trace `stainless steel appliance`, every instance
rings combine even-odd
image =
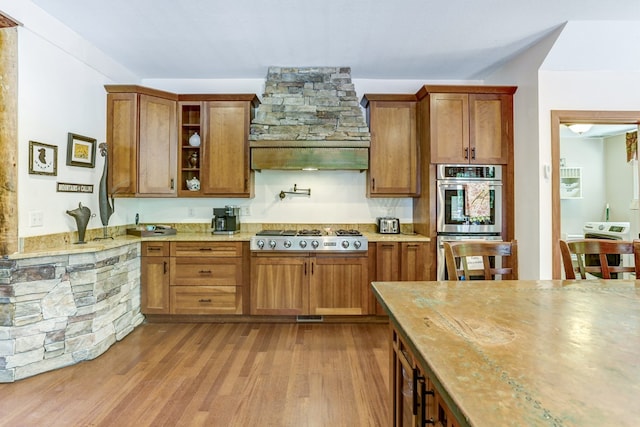
[[[437,165],[437,201],[436,205],[437,215],[436,227],[438,233],[501,233],[502,229],[502,167],[498,165],[485,166],[477,165]],[[488,208],[487,216],[472,216],[468,210],[468,191],[470,186],[482,186],[486,186],[488,199],[486,201]]]
[[[378,217],[377,219],[378,233],[385,234],[400,234],[400,223],[398,218],[386,217]]]
[[[368,239],[356,230],[336,230],[325,234],[322,230],[313,229],[311,230],[262,230],[250,239],[250,250],[255,251],[293,251],[316,252],[364,252],[368,250]]]
[[[437,270],[437,280],[446,280],[447,276],[445,264],[443,241],[475,240],[502,240],[502,167],[498,165],[437,165],[437,172],[436,228],[438,249],[436,258]],[[482,204],[479,208],[470,209],[474,202],[478,202]]]
[[[240,231],[240,208],[235,206],[229,206],[229,205],[224,208],[213,208],[213,215],[211,226],[213,234],[233,234]]]
[[[583,226],[584,238],[588,238],[610,240],[631,240],[630,222],[614,222],[606,221],[604,222],[586,222]],[[634,265],[633,255],[629,254],[622,255],[618,254],[609,254],[607,257],[609,265],[615,265],[630,266]],[[597,254],[586,254],[585,259],[586,265],[599,265],[600,263]],[[627,279],[631,277],[631,273],[621,273],[623,278]]]

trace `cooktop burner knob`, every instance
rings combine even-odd
[[[358,240],[356,240],[353,244],[356,249],[359,249],[361,246],[361,242]]]
[[[285,240],[284,244],[285,248],[290,248],[292,244],[291,241],[287,240]]]
[[[272,249],[275,248],[276,244],[276,241],[274,240],[270,240],[269,243],[269,245]]]
[[[346,241],[342,241],[341,246],[345,249],[347,249],[349,246],[349,242],[345,240]]]
[[[316,240],[313,240],[311,243],[311,244],[314,249],[318,248],[319,244],[320,243]]]
[[[299,243],[299,245],[301,248],[305,248],[307,245],[307,241],[303,240],[302,239]]]
[[[265,244],[264,240],[261,240],[261,239],[257,241],[257,246],[261,249],[263,248]]]

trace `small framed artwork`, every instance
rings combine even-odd
[[[29,174],[57,176],[57,146],[45,144],[34,141],[29,141]]]
[[[92,168],[95,167],[96,147],[96,140],[88,137],[72,133],[68,133],[67,158],[66,164],[70,166],[76,166]]]

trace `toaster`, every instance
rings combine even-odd
[[[398,218],[386,217],[378,217],[377,220],[378,229],[378,233],[385,234],[400,234],[400,223]]]

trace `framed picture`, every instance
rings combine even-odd
[[[88,137],[72,133],[68,133],[67,158],[66,164],[70,166],[76,166],[92,168],[95,167],[96,147],[96,140]]]
[[[57,151],[58,147],[56,146],[45,144],[34,141],[29,141],[29,173],[32,174],[57,176]]]

